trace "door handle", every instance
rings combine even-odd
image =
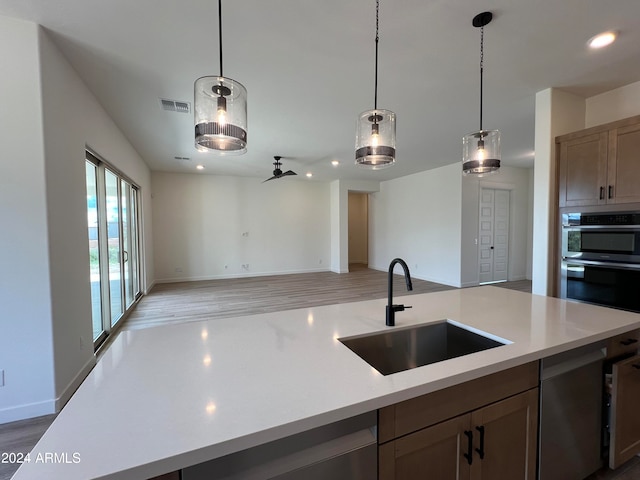
[[[627,346],[638,342],[638,340],[634,338],[628,338],[630,339],[622,340],[621,339],[620,344],[624,345],[622,346]]]
[[[471,431],[466,431],[465,429],[464,433],[468,438],[468,444],[467,453],[463,454],[464,458],[466,458],[469,465],[471,465],[473,460],[473,432]]]
[[[484,449],[484,438],[485,430],[484,426],[477,426],[476,429],[480,434],[480,444],[479,448],[474,449],[479,455],[480,459],[483,459],[485,454]]]
[[[608,197],[609,199],[613,198],[613,187],[614,186],[610,185],[608,187]]]
[[[494,246],[491,246],[490,249],[493,250],[494,248]]]
[[[128,260],[128,252],[125,250],[123,250],[123,263],[126,263]]]
[[[600,186],[600,192],[599,199],[602,200],[604,199],[604,187],[602,186]]]

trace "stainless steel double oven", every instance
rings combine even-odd
[[[638,312],[640,312],[640,212],[613,212],[609,213],[562,213],[562,259],[560,281],[560,298],[572,299]]]

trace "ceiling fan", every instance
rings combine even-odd
[[[287,176],[298,175],[291,170],[284,172],[281,169],[282,164],[280,163],[281,156],[274,156],[275,162],[272,164],[274,165],[273,176],[263,181],[262,183],[275,179],[278,179],[282,177]]]

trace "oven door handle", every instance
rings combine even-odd
[[[564,231],[573,231],[596,230],[606,230],[614,232],[619,231],[637,230],[640,229],[640,225],[568,225],[564,224],[562,227]]]
[[[570,264],[582,265],[589,266],[606,267],[618,269],[631,270],[640,270],[640,264],[627,263],[609,262],[590,260],[573,259],[571,258],[563,257],[563,262]]]

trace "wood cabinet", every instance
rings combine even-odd
[[[640,354],[618,362],[613,365],[612,382],[610,439],[609,456],[609,466],[613,469],[618,467],[640,452],[640,415],[638,415],[638,407],[640,403]]]
[[[557,137],[556,142],[558,166],[559,207],[589,206],[640,202],[640,115],[631,118]]]
[[[449,480],[534,479],[536,470],[538,401],[538,370],[535,362],[390,406],[379,411],[379,480],[405,480],[420,479]]]
[[[640,416],[637,411],[640,401],[640,357],[639,353],[640,339],[640,330],[636,330],[609,339],[607,343],[607,356],[611,361],[611,376],[606,383],[609,400],[610,415],[609,432],[609,468],[616,469],[640,452]]]

